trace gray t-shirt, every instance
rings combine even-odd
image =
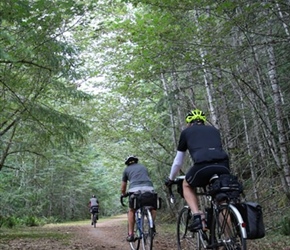
[[[90,200],[90,204],[91,208],[93,206],[98,206],[98,200],[95,198],[91,198]]]
[[[122,181],[127,182],[129,181],[129,187],[128,192],[135,192],[140,190],[143,191],[153,191],[154,189],[151,179],[149,177],[147,168],[144,165],[136,163],[130,165],[126,167],[123,173],[122,180]]]

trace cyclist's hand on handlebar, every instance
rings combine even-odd
[[[123,202],[123,198],[128,196],[125,194],[121,194],[120,197],[120,204],[121,202],[122,206],[126,206],[125,205]]]
[[[168,177],[165,181],[165,183],[164,183],[167,187],[171,187],[174,182],[173,180],[172,180]]]

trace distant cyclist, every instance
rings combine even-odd
[[[196,231],[202,228],[201,215],[199,211],[198,200],[196,193],[196,187],[202,187],[208,184],[210,178],[215,174],[230,174],[228,157],[227,153],[223,150],[220,132],[214,127],[205,125],[206,118],[204,113],[198,109],[193,110],[186,116],[187,128],[182,131],[180,137],[176,155],[172,165],[170,174],[168,180],[164,183],[169,187],[181,168],[184,160],[187,149],[194,163],[194,164],[186,174],[183,184],[183,191],[184,197],[192,212],[193,216],[189,226],[189,231]]]
[[[99,205],[98,199],[97,199],[95,195],[92,195],[92,199],[91,197],[89,201],[89,205],[91,216],[91,225],[93,225],[93,213],[98,213]]]
[[[148,174],[147,168],[143,165],[138,163],[138,157],[131,155],[125,159],[125,163],[127,166],[123,172],[121,187],[121,194],[126,195],[127,183],[129,180],[129,187],[127,192],[132,193],[139,191],[149,192],[153,192],[154,188],[151,180]],[[134,241],[134,236],[135,212],[133,202],[130,197],[129,201],[128,222],[128,235],[126,240],[130,242]],[[156,215],[156,211],[155,207],[152,211],[153,220],[155,220]]]

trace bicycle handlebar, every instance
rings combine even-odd
[[[175,199],[172,189],[172,185],[176,185],[177,184],[181,181],[179,180],[183,180],[185,177],[185,175],[180,175],[182,176],[179,176],[175,178],[170,186],[168,186],[168,189],[170,197],[170,201],[173,205],[175,203]]]
[[[168,187],[170,197],[170,201],[173,205],[175,203],[175,199],[172,189],[172,185],[174,184],[176,183],[171,183],[173,184],[169,186]]]
[[[123,198],[125,198],[129,196],[129,193],[124,194],[126,195],[121,195],[120,198],[120,203],[123,205],[121,206],[126,206],[123,202]]]

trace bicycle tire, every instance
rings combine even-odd
[[[152,250],[153,248],[153,243],[154,235],[155,233],[153,228],[154,226],[152,215],[149,209],[144,208],[142,215],[142,244],[143,250]]]
[[[217,250],[219,245],[221,247],[223,246],[225,250],[247,250],[246,235],[244,225],[242,218],[240,214],[236,208],[229,204],[227,205],[221,205],[214,213],[212,224],[211,232],[212,232],[211,238],[211,242],[214,242],[217,246]]]
[[[95,229],[96,227],[97,219],[97,215],[95,212],[93,215],[93,225]]]
[[[191,212],[189,207],[185,206],[181,210],[178,215],[177,226],[177,242],[178,250],[189,250],[193,249],[198,250],[202,249],[201,242],[199,236],[199,232],[192,232],[188,231],[188,225],[191,218]]]
[[[140,244],[141,239],[139,238],[137,239],[136,237],[134,242],[129,242],[130,248],[132,250],[139,250]]]
[[[136,224],[134,230],[134,234],[135,238],[134,242],[129,242],[130,248],[132,250],[139,250],[140,246],[141,238],[141,232],[139,227],[138,229],[138,224],[136,219]]]

